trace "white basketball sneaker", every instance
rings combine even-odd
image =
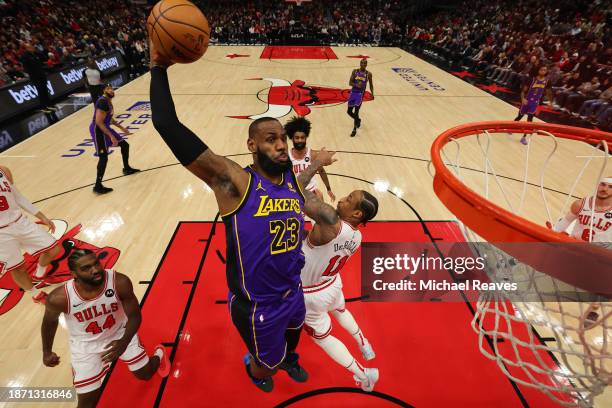
[[[375,383],[379,380],[379,370],[376,368],[364,368],[364,371],[366,378],[362,380],[355,375],[354,376],[355,382],[356,380],[357,385],[360,385],[361,389],[366,392],[371,392],[374,388]]]
[[[364,359],[367,361],[374,359],[376,355],[370,343],[368,341],[364,346],[360,346],[360,349],[362,353]]]

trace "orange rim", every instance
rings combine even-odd
[[[435,172],[433,184],[435,193],[447,208],[469,228],[488,241],[498,243],[533,242],[558,243],[572,243],[580,246],[579,250],[565,251],[572,258],[592,257],[592,265],[587,266],[581,258],[582,271],[589,271],[586,281],[584,276],[567,277],[564,272],[549,271],[554,265],[545,266],[541,263],[520,259],[537,269],[573,285],[591,292],[612,295],[612,283],[607,284],[611,288],[602,288],[602,284],[610,281],[608,274],[599,273],[607,269],[612,261],[611,251],[598,246],[586,243],[556,232],[518,216],[488,200],[462,183],[445,164],[440,153],[443,147],[452,139],[457,139],[489,131],[497,133],[534,133],[540,130],[546,131],[557,137],[585,142],[592,145],[596,145],[603,141],[612,149],[612,133],[554,124],[506,121],[490,121],[464,124],[447,130],[437,137],[431,148],[431,157]],[[600,271],[592,271],[592,267],[600,267]]]

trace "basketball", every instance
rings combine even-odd
[[[147,19],[147,31],[156,49],[165,57],[176,63],[190,63],[199,59],[208,49],[210,29],[207,19],[197,6],[186,0],[160,0],[153,8]]]

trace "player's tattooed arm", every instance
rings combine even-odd
[[[306,215],[313,219],[318,224],[331,226],[335,226],[339,222],[339,217],[335,208],[319,199],[314,193],[308,190],[304,190],[304,195],[306,199],[303,210]]]
[[[338,160],[334,158],[335,152],[331,151],[327,151],[324,147],[317,152],[316,158],[312,161],[311,165],[298,175],[297,179],[302,191],[304,191],[306,186],[308,185],[314,175],[318,173],[320,169],[331,164]]]
[[[216,154],[196,135],[179,121],[171,95],[166,68],[159,66],[154,66],[151,70],[151,84],[150,88],[151,100],[152,118],[155,128],[180,162],[184,166],[213,189],[221,212],[226,213],[234,209],[246,190],[249,180],[249,174],[234,162],[222,156]]]
[[[53,367],[59,364],[60,358],[52,351],[54,339],[57,330],[60,314],[68,311],[68,301],[63,286],[52,291],[47,297],[45,304],[45,312],[41,326],[41,331],[43,354],[43,364],[49,367]]]

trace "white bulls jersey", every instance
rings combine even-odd
[[[292,151],[294,149],[290,149],[289,152],[290,159],[293,165],[293,170],[296,175],[298,175],[305,170],[311,165],[312,161],[312,151],[308,146],[306,149],[306,153],[302,159],[297,159],[293,156]],[[307,190],[312,190],[316,188],[317,184],[314,176],[306,187]]]
[[[72,353],[101,353],[107,344],[122,337],[124,333],[127,319],[115,287],[115,272],[111,270],[105,270],[105,277],[100,294],[95,299],[83,300],[76,290],[74,278],[65,283],[64,287],[68,301],[68,310],[65,314],[67,327],[70,335],[70,345]]]
[[[306,292],[308,287],[318,286],[333,280],[348,260],[358,249],[361,243],[362,236],[360,231],[356,229],[348,223],[341,221],[340,228],[336,237],[327,244],[319,246],[313,246],[307,237],[302,247],[305,257],[305,264],[301,272],[301,276],[302,284]]]
[[[578,218],[572,230],[571,235],[572,237],[586,241],[590,241],[589,236],[592,234],[591,242],[612,242],[612,207],[601,211],[596,210],[592,213],[594,197],[590,197],[582,200],[582,204],[578,214]],[[593,214],[593,221],[591,221],[591,217]]]
[[[22,214],[21,208],[17,203],[16,198],[13,192],[14,188],[12,184],[5,173],[0,170],[0,227],[11,223],[17,220]]]

